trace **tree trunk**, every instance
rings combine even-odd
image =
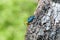
[[[34,13],[34,19],[30,22],[28,22],[28,26],[27,31],[25,38],[25,40],[60,40],[60,2],[59,4],[60,0],[39,0],[38,3],[38,5],[36,11]]]

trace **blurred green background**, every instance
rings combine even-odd
[[[33,15],[34,11],[36,8],[37,4],[35,0],[0,0],[0,40],[24,40],[24,38],[26,31],[26,27],[27,29],[25,22],[26,22],[28,17],[31,15]]]

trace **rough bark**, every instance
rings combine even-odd
[[[56,2],[56,0],[39,0],[37,8],[35,12],[34,13],[35,18],[31,21],[33,22],[28,23],[28,26],[26,35],[25,40],[59,40],[60,38],[60,3],[58,2]],[[60,0],[57,0],[58,1]]]

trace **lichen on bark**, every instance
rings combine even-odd
[[[39,0],[38,5],[35,12],[34,12],[34,16],[36,17],[32,20],[33,21],[28,24],[27,33],[26,34],[25,40],[59,40],[59,37],[60,37],[60,3],[59,2],[55,2],[56,0],[53,1],[53,0]],[[58,0],[57,1],[58,1]]]

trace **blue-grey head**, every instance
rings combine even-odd
[[[32,22],[35,17],[34,14],[32,17],[31,15],[28,19],[28,23]]]

